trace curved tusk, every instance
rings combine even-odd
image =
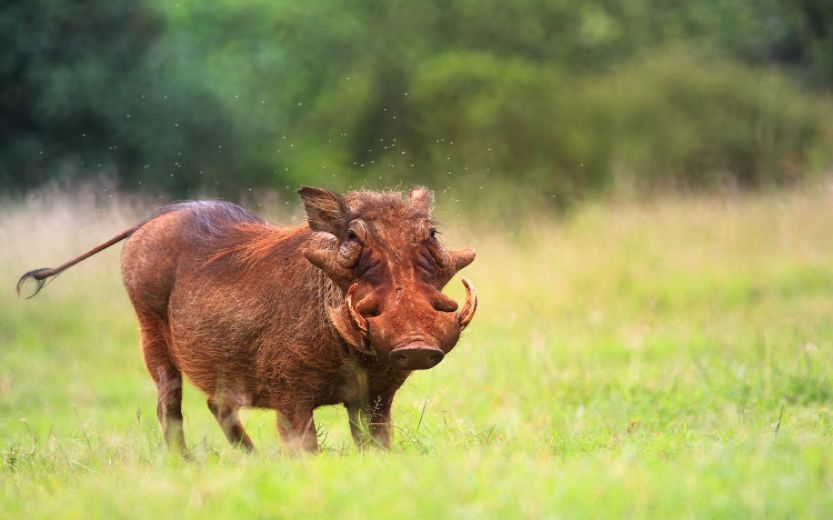
[[[352,302],[353,294],[359,285],[355,282],[348,290],[345,299],[349,314],[356,327],[360,330],[363,336],[367,336],[368,332],[367,321],[355,310]]]
[[[466,328],[471,321],[477,308],[477,298],[476,291],[472,283],[466,278],[460,278],[466,290],[466,301],[462,310],[456,313],[456,316],[460,324],[461,331]]]

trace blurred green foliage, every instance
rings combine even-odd
[[[309,2],[250,0],[241,1],[9,0],[0,9],[0,190],[20,192],[52,179],[115,177],[125,190],[161,190],[178,195],[205,192],[236,196],[251,188],[323,184],[338,188],[425,183],[436,187],[520,186],[560,205],[610,188],[644,190],[782,184],[830,167],[833,138],[833,4],[819,0],[691,1],[687,2],[526,0],[378,1],[362,0]]]

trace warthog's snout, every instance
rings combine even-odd
[[[405,370],[415,370],[428,369],[438,364],[444,357],[444,352],[438,348],[429,345],[422,342],[413,342],[402,347],[396,348],[390,352],[389,358],[392,363],[399,368]]]

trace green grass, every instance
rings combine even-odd
[[[247,411],[243,420],[260,450],[250,457],[229,448],[198,392],[186,386],[186,435],[196,459],[186,463],[166,453],[155,417],[155,390],[141,362],[134,316],[120,284],[117,247],[71,269],[30,302],[14,298],[15,278],[27,269],[58,263],[110,237],[134,221],[142,204],[53,194],[0,208],[0,332],[0,518],[251,517],[425,518],[586,517],[830,517],[833,512],[833,409],[833,224],[829,186],[748,197],[676,198],[639,204],[611,202],[587,205],[569,216],[532,216],[513,223],[466,223],[446,204],[446,242],[476,247],[480,256],[465,274],[476,283],[482,306],[462,341],[440,366],[414,375],[398,395],[394,408],[395,436],[391,452],[358,452],[350,442],[345,411],[335,406],[317,412],[323,454],[292,458],[281,453],[272,412]],[[463,289],[454,280],[447,292],[460,299]]]

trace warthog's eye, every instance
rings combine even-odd
[[[434,239],[435,239],[438,232],[437,229],[432,227],[429,231],[429,238]]]
[[[346,237],[346,240],[351,241],[358,241],[358,235],[352,230],[348,230]]]

